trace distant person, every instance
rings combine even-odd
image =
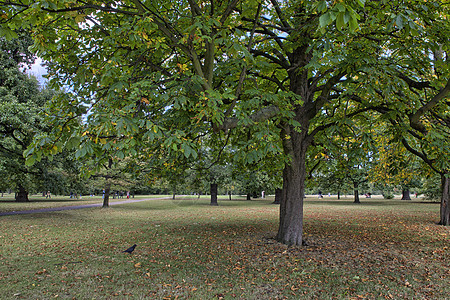
[[[46,198],[50,198],[51,200],[51,193],[49,190],[46,195]]]
[[[318,198],[323,198],[322,192],[319,190],[318,194]]]

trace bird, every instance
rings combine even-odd
[[[135,243],[134,245],[127,249],[121,252],[125,252],[131,254],[135,249],[137,245]]]

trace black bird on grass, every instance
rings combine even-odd
[[[123,251],[121,252],[125,252],[131,254],[135,249],[137,245],[135,244],[126,250]]]

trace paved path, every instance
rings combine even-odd
[[[99,203],[95,204],[90,204],[71,206],[60,207],[48,208],[29,210],[18,211],[0,212],[0,216],[17,215],[25,214],[42,213],[58,211],[70,210],[88,208],[96,207],[100,207],[104,204],[102,203]],[[127,200],[114,202],[110,202],[109,205],[113,205],[130,203],[141,202],[151,200],[155,200],[168,199],[170,198],[145,198],[147,199]]]

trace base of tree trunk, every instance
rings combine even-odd
[[[15,201],[18,202],[29,202],[28,193],[22,186],[19,186],[19,192],[16,193],[15,197]]]
[[[16,195],[15,202],[30,202],[27,196],[26,198],[21,197],[17,197]]]
[[[406,190],[402,190],[402,196],[401,200],[411,200],[410,193],[409,189],[404,189]]]
[[[276,189],[275,192],[275,199],[273,203],[274,204],[279,204],[281,203],[282,195],[282,189]]]

